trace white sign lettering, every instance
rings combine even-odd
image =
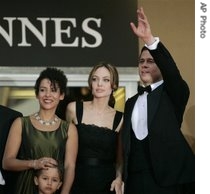
[[[41,31],[26,17],[4,17],[3,20],[7,21],[8,29],[9,30],[5,30],[0,24],[0,35],[3,37],[10,47],[14,47],[14,41],[15,33],[13,29],[14,23],[16,21],[20,22],[21,34],[21,39],[17,45],[19,47],[33,47],[32,43],[27,39],[27,34],[28,30],[35,36],[39,43],[44,47],[48,46],[55,47],[79,47],[84,48],[86,47],[91,48],[95,48],[101,45],[103,40],[101,33],[92,28],[91,28],[89,24],[96,25],[97,29],[101,29],[101,19],[96,18],[92,18],[92,17],[84,19],[80,27],[85,34],[91,36],[95,40],[90,43],[83,35],[82,37],[76,36],[73,37],[71,32],[73,28],[78,28],[76,18],[51,18],[37,17],[36,21],[40,21],[41,25]],[[51,33],[47,31],[49,22],[53,22],[55,38],[54,36],[55,41],[49,45],[47,45],[47,33]],[[65,35],[68,38],[66,43],[62,37]],[[65,25],[61,25],[64,23],[65,21]]]

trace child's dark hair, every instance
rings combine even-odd
[[[58,165],[54,165],[54,166],[50,168],[56,168],[58,170],[60,181],[64,180],[63,179],[64,172],[64,168],[63,165],[59,164]],[[34,176],[38,177],[42,174],[42,170],[44,169],[38,169],[34,171]]]
[[[56,68],[50,67],[49,67],[47,68],[41,72],[37,80],[36,81],[34,88],[35,90],[35,94],[38,95],[39,91],[40,84],[43,79],[48,79],[52,82],[51,83],[55,90],[56,90],[56,83],[60,89],[61,94],[65,94],[66,93],[67,81],[68,81],[66,76],[62,70]]]

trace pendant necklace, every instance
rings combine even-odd
[[[41,123],[42,125],[46,125],[47,126],[56,124],[59,120],[57,116],[54,116],[56,117],[52,120],[48,121],[42,120],[38,113],[38,112],[34,114],[35,119]]]

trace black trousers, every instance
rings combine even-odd
[[[5,194],[5,186],[1,185],[0,186],[0,194]]]
[[[136,173],[131,173],[128,176],[128,177],[127,181],[125,185],[125,194],[180,194],[178,186],[164,187],[160,187],[155,181],[153,177],[151,172],[140,172]]]
[[[195,182],[190,182],[192,183],[188,183],[180,185],[179,188],[180,194],[195,194]]]

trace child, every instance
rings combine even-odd
[[[55,167],[50,167],[47,169],[40,169],[35,171],[34,182],[37,187],[38,193],[36,194],[52,194],[56,193],[57,190],[61,187],[62,183],[62,175],[63,177],[62,169],[58,166],[53,166]]]

